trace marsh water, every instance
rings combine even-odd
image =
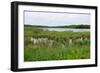
[[[91,30],[89,29],[82,29],[70,28],[39,28],[42,29],[45,31],[57,31],[61,32],[63,31],[76,32],[89,32]]]

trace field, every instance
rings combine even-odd
[[[24,26],[24,61],[41,61],[56,60],[70,60],[74,59],[72,60],[77,59],[89,59],[90,57],[90,32],[68,32],[62,31],[64,32],[50,31],[47,30],[45,32],[43,29],[39,29],[37,28]]]

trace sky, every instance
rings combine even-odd
[[[30,11],[32,12],[26,11],[24,13],[24,18],[25,16],[24,20],[24,24],[30,25],[34,25],[47,26],[60,26],[71,25],[76,24],[74,25],[82,24],[86,24],[90,25],[90,21],[91,15],[90,14],[86,14],[82,13],[81,14],[77,13],[61,13],[57,12],[59,13],[53,12],[34,12]]]

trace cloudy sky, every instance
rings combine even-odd
[[[49,26],[61,26],[65,25],[78,24],[90,24],[90,17],[91,19],[90,14],[85,14],[71,13],[58,13],[44,12],[31,12],[25,11],[24,15],[25,19],[24,20],[24,24],[33,25]]]

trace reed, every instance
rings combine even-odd
[[[48,31],[43,31],[42,29],[38,29],[29,27],[27,28],[26,26],[24,29],[24,61],[38,61],[53,60],[62,60],[77,59],[89,59],[90,57],[90,32],[64,32]],[[40,41],[39,43],[38,39],[42,39],[44,38],[47,38],[46,43],[44,43],[43,40],[42,41],[41,43]],[[35,42],[30,40],[31,38],[31,37],[37,40],[38,41],[38,43],[34,44],[33,42]]]

